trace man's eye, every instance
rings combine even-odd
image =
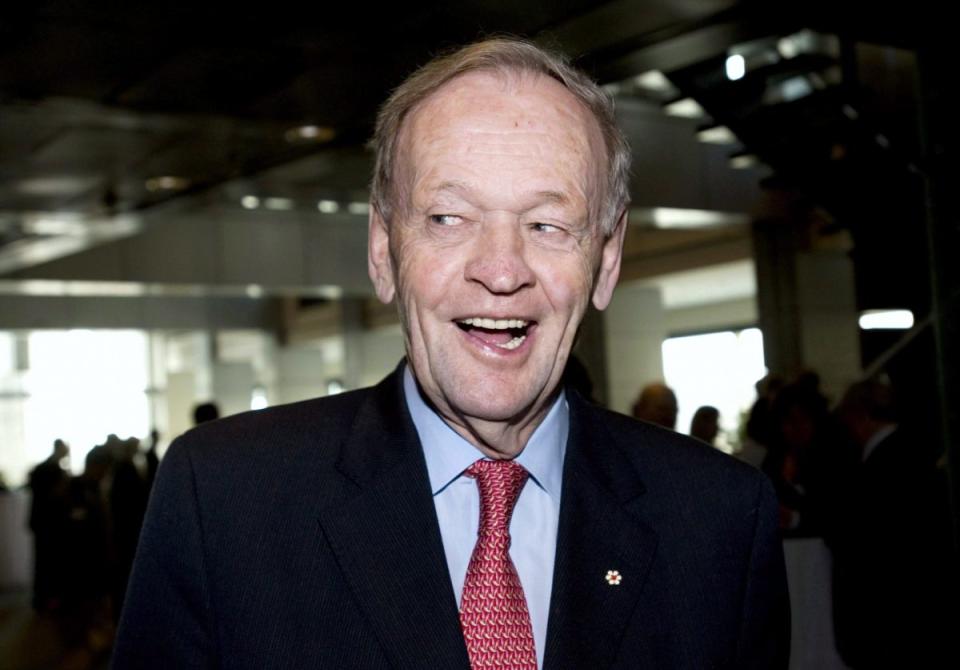
[[[462,222],[462,218],[456,215],[440,214],[429,215],[430,223],[447,226],[456,225]]]
[[[535,232],[542,233],[552,233],[561,232],[562,230],[560,227],[552,224],[540,222],[532,223],[532,228]]]

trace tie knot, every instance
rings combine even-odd
[[[528,477],[528,472],[518,463],[512,460],[478,460],[465,470],[467,476],[475,478],[478,484],[480,500],[480,533],[507,532],[515,504]]]

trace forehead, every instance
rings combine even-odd
[[[545,173],[545,177],[561,175],[579,183],[582,188],[593,186],[599,175],[602,154],[595,149],[604,145],[598,124],[586,107],[558,81],[537,73],[479,71],[461,75],[448,82],[414,108],[401,129],[399,168],[414,171],[416,177],[425,177],[422,172],[445,162],[445,167],[498,164],[508,172],[513,169],[537,168]]]

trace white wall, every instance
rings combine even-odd
[[[663,378],[661,345],[667,334],[667,327],[659,289],[636,282],[627,282],[618,286],[608,309],[604,312],[608,375],[608,406],[613,410],[628,413],[641,388],[646,384]]]

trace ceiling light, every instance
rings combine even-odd
[[[808,29],[804,29],[798,32],[779,39],[776,44],[776,49],[783,58],[788,59],[804,54],[821,54],[836,57],[839,53],[839,43],[837,37],[833,35],[826,35],[814,32]]]
[[[639,88],[657,92],[665,92],[674,90],[673,86],[663,73],[658,70],[651,70],[634,77],[634,82]]]
[[[696,228],[707,227],[721,224],[723,220],[719,213],[705,210],[670,208],[653,208],[653,219],[656,226],[662,228]]]
[[[888,329],[903,330],[912,328],[914,324],[914,317],[911,311],[907,310],[868,310],[861,313],[859,320],[859,324],[860,328],[865,330],[882,329]]]
[[[688,118],[700,118],[706,115],[703,109],[693,98],[686,97],[669,103],[663,106],[663,110],[667,115]]]
[[[284,136],[287,141],[293,143],[310,142],[321,143],[328,142],[334,138],[336,132],[332,128],[323,126],[313,125],[305,125],[293,128],[286,131]]]
[[[613,82],[602,85],[602,89],[610,96],[617,96],[621,91],[621,85],[617,82]]]
[[[777,41],[777,50],[782,57],[786,59],[793,59],[801,53],[802,44],[796,39],[796,35],[792,35],[787,37],[782,38]]]
[[[259,285],[255,284],[251,284],[246,286],[245,290],[246,296],[252,299],[256,299],[261,298],[264,294],[264,289]]]
[[[629,219],[632,223],[652,225],[659,228],[684,229],[746,224],[750,220],[748,215],[723,211],[673,208],[631,208]]]
[[[785,80],[782,84],[782,93],[785,101],[790,102],[809,95],[813,92],[813,84],[805,77],[799,76]]]
[[[729,165],[732,169],[746,169],[754,167],[759,164],[759,159],[755,154],[749,153],[739,153],[730,156]]]
[[[295,203],[290,198],[270,197],[264,199],[264,206],[268,209],[276,211],[285,211],[293,209]]]
[[[354,214],[361,215],[365,215],[369,213],[369,203],[365,202],[352,202],[348,204],[348,209],[349,213]]]
[[[844,104],[842,107],[842,112],[846,118],[853,121],[859,119],[859,112],[852,106],[848,104]]]
[[[88,233],[89,229],[82,217],[62,214],[52,214],[26,218],[21,223],[21,229],[25,234],[41,236],[82,236]]]
[[[181,190],[189,186],[190,181],[185,178],[177,176],[165,175],[167,176],[161,176],[149,178],[145,180],[145,186],[148,191],[157,192]]]
[[[250,195],[246,195],[241,200],[241,204],[244,208],[252,210],[257,208],[260,204],[260,199],[256,196]]]
[[[714,144],[732,144],[736,143],[737,139],[733,132],[727,126],[718,125],[700,128],[697,132],[697,139],[702,142]]]
[[[336,201],[330,200],[319,200],[317,207],[319,211],[326,214],[330,214],[335,213],[339,211],[339,205]]]
[[[777,83],[768,85],[763,95],[762,102],[765,105],[774,105],[786,102],[792,102],[809,95],[813,93],[814,87],[810,80],[804,75],[798,75],[784,80]]]
[[[52,176],[50,177],[39,177],[20,180],[16,183],[16,190],[23,194],[42,197],[47,196],[70,196],[77,195],[92,188],[97,185],[99,179],[86,177],[60,176]]]
[[[746,71],[746,61],[743,55],[739,54],[733,54],[728,56],[725,63],[725,72],[727,77],[730,81],[734,81],[744,78]]]

